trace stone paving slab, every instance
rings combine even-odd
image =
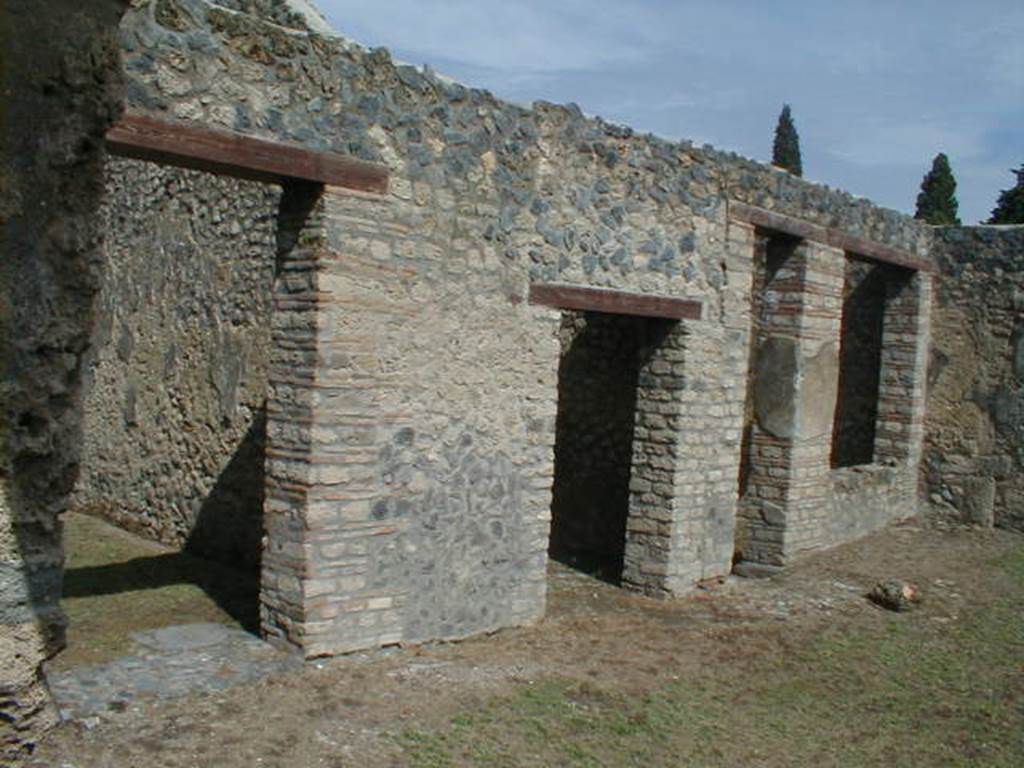
[[[78,668],[49,676],[48,680],[64,719],[83,719],[109,712],[122,711],[132,703],[144,700],[175,698],[198,692],[212,692],[254,682],[268,676],[301,667],[303,663],[301,656],[276,649],[254,636],[239,629],[217,624],[188,624],[132,634],[138,652],[105,664]]]

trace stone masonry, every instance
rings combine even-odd
[[[18,755],[52,718],[38,664],[61,646],[59,515],[76,480],[79,444],[85,461],[75,498],[156,536],[218,548],[218,531],[244,532],[246,544],[223,555],[261,564],[261,622],[266,637],[311,657],[394,643],[459,637],[535,620],[543,615],[556,451],[565,327],[581,309],[530,303],[535,285],[597,290],[629,309],[682,299],[701,311],[683,320],[620,309],[622,323],[643,326],[623,389],[635,412],[620,441],[625,520],[620,519],[623,585],[668,597],[741,567],[770,569],[917,511],[935,238],[945,274],[966,274],[965,288],[940,280],[943,330],[936,347],[953,372],[955,307],[993,286],[959,254],[982,252],[1001,299],[971,327],[1007,341],[986,357],[984,380],[952,386],[934,361],[931,375],[950,399],[929,423],[928,482],[933,493],[981,518],[1016,505],[1019,424],[1018,313],[1020,236],[935,232],[910,218],[734,155],[637,134],[564,105],[516,106],[333,35],[278,0],[137,0],[119,25],[126,108],[133,115],[203,126],[376,163],[388,171],[388,191],[376,194],[294,180],[263,186],[125,160],[104,163],[102,135],[120,106],[111,34],[122,7],[71,10],[51,52],[16,50],[19,66],[40,76],[15,80],[16,108],[42,119],[44,143],[19,134],[20,161],[4,165],[4,232],[17,258],[5,260],[1,599],[5,750]],[[872,454],[832,467],[849,260],[870,262],[884,285]],[[117,471],[107,453],[127,433],[162,472]],[[228,486],[225,527],[203,525],[228,470],[247,480]],[[956,401],[966,389],[993,424],[973,423]],[[16,3],[27,39],[45,38],[26,3]],[[968,426],[946,432],[945,414]],[[262,476],[250,498],[235,492]],[[94,57],[65,55],[94,44]],[[83,401],[88,435],[78,434]]]
[[[844,344],[862,341],[857,337],[844,339],[843,300],[851,274],[860,280],[859,270],[848,270],[845,253],[820,243],[769,233],[751,235],[755,268],[753,300],[755,334],[751,357],[745,452],[741,475],[741,525],[737,535],[737,558],[746,571],[783,566],[793,555],[848,540],[917,511],[916,476],[923,435],[925,351],[927,347],[929,282],[906,270],[876,265],[885,294],[879,322],[878,379],[870,460],[862,464],[834,468],[833,440],[841,382],[840,351]]]
[[[765,503],[736,523],[750,353],[755,242],[771,235],[728,216],[732,199],[898,248],[918,259],[927,253],[928,231],[909,219],[734,156],[667,142],[584,116],[576,108],[539,104],[528,110],[391,60],[387,53],[310,32],[299,19],[250,6],[166,0],[136,4],[121,25],[129,111],[189,121],[383,163],[391,176],[386,196],[331,189],[286,190],[277,222],[277,266],[269,352],[262,606],[264,631],[315,656],[388,643],[460,636],[533,620],[543,612],[555,448],[562,312],[527,303],[531,283],[610,289],[626,296],[681,297],[701,303],[700,319],[667,322],[646,347],[636,373],[632,435],[623,437],[624,540],[606,543],[623,554],[622,583],[652,594],[682,594],[700,581],[729,573],[738,538],[761,543],[743,550],[743,559],[773,564],[799,551],[828,545],[914,511],[913,501],[882,507],[854,522],[834,523],[833,505],[862,493],[887,505],[897,485],[880,469],[869,483],[832,479],[828,466],[836,383],[845,252],[808,240],[798,246],[790,276],[776,288],[781,308],[769,346],[790,339],[795,417],[781,460],[786,472],[751,476]],[[785,504],[767,507],[772,482]],[[219,370],[215,351],[200,365]]]
[[[625,544],[633,458],[640,367],[666,320],[583,311],[563,313],[562,319],[554,484],[552,491],[551,554],[571,562],[591,560],[612,579],[620,578]]]
[[[965,521],[1024,530],[1024,227],[937,228],[934,248],[940,269],[929,371],[929,394],[923,480],[931,501]]]
[[[0,764],[14,764],[31,751],[37,736],[58,719],[41,672],[41,662],[64,646],[64,615],[59,606],[63,563],[59,515],[74,481],[78,462],[81,366],[88,344],[102,265],[98,211],[102,195],[103,134],[118,113],[121,100],[116,33],[123,2],[51,2],[42,14],[36,0],[9,0],[0,6],[1,151],[0,156],[0,503]]]
[[[100,214],[107,237],[104,245],[107,268],[99,296],[91,359],[86,366],[82,468],[71,505],[171,545],[186,546],[209,557],[254,568],[259,562],[263,512],[265,413],[280,187],[113,157],[106,165],[107,199]]]

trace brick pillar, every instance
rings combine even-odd
[[[388,587],[369,584],[369,540],[391,537],[398,530],[387,514],[371,507],[380,427],[396,417],[375,405],[388,385],[371,349],[375,343],[372,328],[353,329],[351,317],[360,317],[361,325],[386,312],[383,306],[368,299],[351,274],[370,268],[352,255],[345,266],[337,247],[338,215],[350,193],[329,188],[322,192],[303,187],[286,192],[281,217],[282,244],[275,287],[274,348],[268,405],[265,524],[267,541],[263,559],[262,622],[265,637],[299,647],[307,658],[388,644],[402,639],[395,610],[396,598]]]
[[[657,337],[652,339],[650,352],[639,371],[630,483],[630,490],[622,580],[625,586],[650,594],[669,593],[669,577],[672,572],[675,519],[676,469],[679,462],[683,423],[680,394],[685,385],[685,330],[681,323],[667,323],[657,325]]]
[[[902,465],[917,465],[921,455],[924,431],[925,391],[930,330],[930,313],[932,288],[930,276],[917,272],[889,278],[886,282],[886,299],[883,328],[878,410],[876,424],[875,463],[894,461]]]
[[[326,243],[321,188],[317,185],[297,184],[285,189],[279,214],[277,272],[274,289],[273,339],[268,390],[264,520],[265,539],[262,557],[261,608],[261,628],[268,641],[305,648],[309,511],[309,499],[314,480],[314,468],[311,463],[314,407],[316,402],[317,324],[321,262]]]
[[[726,280],[719,305],[709,305],[702,320],[665,324],[640,372],[623,579],[625,586],[653,595],[684,594],[702,580],[727,575],[732,567],[737,509],[736,485],[741,449],[750,327],[751,253],[754,246],[754,227],[729,223]]]
[[[402,320],[401,308],[392,303],[385,286],[400,280],[401,269],[396,269],[384,258],[390,254],[390,239],[402,239],[409,231],[394,224],[395,208],[387,199],[328,187],[324,193],[326,240],[321,259],[317,322],[317,375],[314,383],[311,470],[312,485],[307,496],[305,596],[307,658],[396,643],[404,639],[401,610],[406,601],[403,583],[391,573],[380,574],[373,563],[395,549],[403,526],[393,505],[381,504],[379,459],[405,412],[393,396],[397,383],[385,360],[387,328]]]
[[[838,359],[844,268],[844,252],[816,243],[773,239],[767,245],[767,263],[760,305],[753,370],[753,422],[751,426],[744,511],[746,532],[742,560],[772,566],[781,566],[793,553],[819,545],[821,518],[827,508],[829,461],[838,379]]]

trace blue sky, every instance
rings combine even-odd
[[[686,138],[767,162],[776,119],[783,103],[791,104],[801,143],[805,177],[864,196],[880,204],[912,213],[921,180],[937,151],[948,154],[957,180],[961,219],[968,224],[987,218],[1000,190],[1015,184],[1010,170],[1024,163],[1024,3],[1019,0],[888,0],[676,1],[584,0],[504,2],[489,0],[362,0],[320,0],[316,3],[340,33],[368,46],[384,45],[407,63],[428,64],[437,71],[515,101],[576,102],[585,112],[671,139]]]

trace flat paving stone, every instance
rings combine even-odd
[[[235,686],[252,683],[269,676],[301,667],[304,661],[300,655],[280,650],[239,629],[217,624],[189,624],[138,633],[131,636],[136,646],[136,653],[105,664],[71,669],[48,677],[49,685],[65,719],[84,719],[111,712],[122,711],[133,702],[156,698],[165,699],[180,697],[199,692],[221,691]]]
[[[130,636],[133,641],[151,650],[163,653],[171,653],[216,645],[230,640],[238,630],[221,624],[211,623],[198,623],[167,627],[149,631],[135,633]]]

